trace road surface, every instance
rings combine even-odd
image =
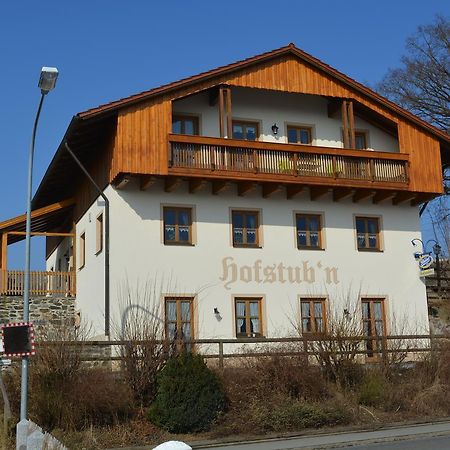
[[[450,422],[439,422],[427,424],[407,426],[395,428],[384,428],[374,431],[366,431],[326,434],[297,437],[286,439],[276,439],[215,445],[203,445],[199,443],[192,446],[196,450],[204,449],[225,450],[301,450],[324,449],[359,450],[450,450]]]

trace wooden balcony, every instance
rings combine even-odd
[[[324,147],[241,140],[169,134],[169,174],[179,176],[189,176],[233,179],[240,180],[245,179],[264,182],[279,182],[356,187],[407,190],[409,183],[409,155],[406,154]]]
[[[75,279],[75,272],[36,271],[30,272],[30,295],[35,296],[58,295],[75,296],[76,292]],[[24,271],[8,270],[0,270],[0,294],[10,296],[19,296],[23,295],[24,289]]]

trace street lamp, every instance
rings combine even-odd
[[[32,189],[32,179],[35,142],[37,127],[45,95],[49,93],[55,86],[58,75],[58,69],[50,67],[43,67],[41,71],[40,77],[38,85],[41,91],[41,96],[36,115],[33,128],[31,143],[29,151],[28,170],[27,205],[26,222],[25,262],[23,297],[23,318],[24,322],[29,322],[29,302],[30,280],[30,251],[31,229],[31,211]],[[22,357],[21,385],[21,395],[20,420],[26,420],[27,414],[28,373],[28,357]]]
[[[434,242],[434,244],[432,248],[436,258],[436,267],[437,283],[438,295],[440,295],[441,285],[441,276],[440,263],[440,259],[439,257],[441,253],[442,248],[441,247],[437,241],[433,239],[427,241],[427,245],[428,243],[429,242]]]

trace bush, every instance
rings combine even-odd
[[[58,428],[64,430],[84,429],[98,425],[111,425],[130,417],[133,413],[133,398],[129,387],[110,370],[99,368],[93,368],[82,362],[82,358],[85,348],[74,330],[60,329],[47,336],[46,343],[41,342],[39,350],[34,357],[30,358],[29,375],[29,414],[31,419],[48,431]],[[20,403],[20,366],[15,366],[14,370],[9,374],[6,380],[11,399],[13,414],[18,415]],[[80,345],[74,345],[69,342],[78,340]]]
[[[211,423],[225,407],[225,397],[222,386],[217,377],[205,364],[201,356],[188,353],[183,353],[178,356],[170,359],[157,378],[157,392],[155,400],[149,410],[149,417],[152,422],[174,433],[196,432],[207,429]]]
[[[248,419],[252,424],[253,430],[258,429],[264,432],[281,431],[295,431],[306,428],[317,428],[328,425],[330,426],[340,424],[347,422],[347,414],[343,411],[335,407],[313,403],[309,403],[301,401],[289,401],[288,399],[280,397],[279,402],[273,403],[252,402],[249,406],[248,411]]]
[[[385,398],[387,380],[379,373],[375,372],[367,374],[359,387],[359,392],[358,399],[359,403],[368,406],[376,407],[383,406]]]
[[[319,367],[308,364],[307,360],[301,356],[278,356],[276,352],[287,352],[292,349],[286,346],[272,349],[275,354],[263,357],[244,358],[243,367],[227,369],[224,374],[227,389],[232,399],[238,401],[247,398],[257,398],[263,400],[267,399],[268,394],[283,394],[294,399],[301,399],[314,402],[325,398],[329,396],[326,384]]]
[[[98,425],[111,425],[121,421],[131,416],[133,410],[131,392],[127,386],[115,377],[113,373],[104,369],[90,369],[80,370],[77,377],[67,380],[56,377],[51,372],[38,378],[30,376],[30,415],[33,421],[47,429],[61,428],[65,430],[84,429]]]

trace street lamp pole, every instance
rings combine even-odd
[[[34,153],[36,133],[43,102],[46,94],[55,87],[58,74],[57,68],[43,67],[41,73],[38,86],[41,90],[41,96],[34,123],[31,142],[29,151],[28,168],[27,197],[26,228],[25,257],[24,285],[23,292],[23,318],[24,322],[29,322],[30,265],[31,218],[32,182]],[[28,357],[22,357],[21,384],[21,393],[20,420],[26,420],[27,416],[28,380]]]

